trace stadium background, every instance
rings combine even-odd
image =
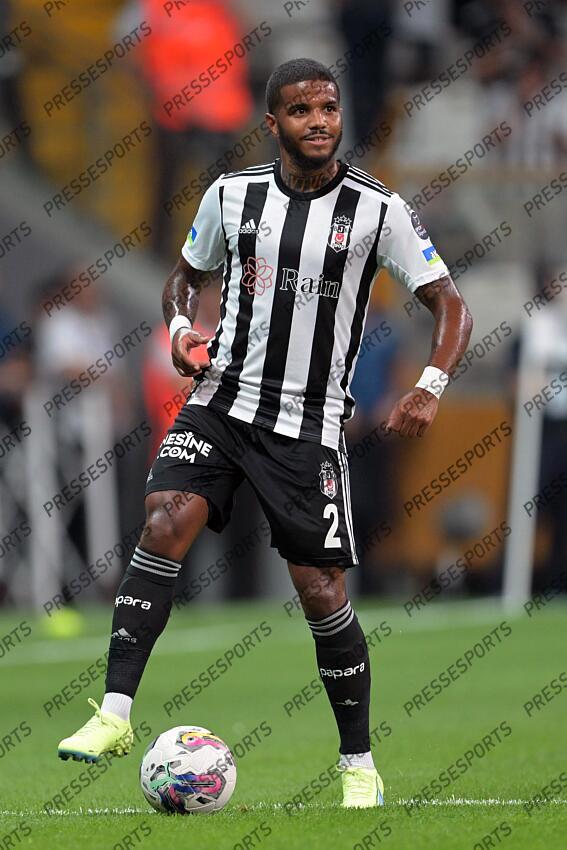
[[[362,566],[350,579],[352,595],[371,606],[395,599],[406,621],[430,601],[501,595],[506,564],[508,609],[521,608],[531,592],[542,593],[547,605],[565,585],[567,482],[567,364],[565,202],[567,184],[566,3],[548,2],[313,0],[270,2],[204,0],[127,2],[62,0],[5,2],[0,13],[0,423],[0,598],[5,633],[26,615],[48,647],[56,637],[106,634],[109,603],[143,520],[143,483],[157,443],[189,388],[172,370],[160,307],[161,292],[205,188],[222,172],[270,160],[277,154],[263,124],[266,77],[278,63],[304,54],[331,65],[341,87],[346,130],[339,155],[373,174],[413,204],[472,310],[474,334],[429,434],[420,442],[385,438],[379,427],[395,399],[415,383],[428,356],[433,322],[429,314],[383,271],[376,282],[355,381],[357,414],[349,429],[354,514]],[[289,621],[296,615],[285,565],[268,546],[267,526],[249,489],[241,487],[230,527],[220,537],[205,531],[185,562],[176,609],[188,624],[241,616],[237,600],[266,596]],[[218,287],[211,283],[202,296],[198,322],[206,331],[216,326]],[[59,612],[89,611],[83,624]],[[84,471],[107,453],[95,476]]]

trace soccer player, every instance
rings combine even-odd
[[[369,738],[370,668],[366,639],[345,590],[345,570],[357,565],[343,424],[353,413],[354,401],[349,392],[373,281],[378,269],[385,268],[432,312],[435,324],[430,360],[417,384],[395,404],[385,427],[406,437],[421,437],[433,422],[447,378],[466,348],[472,325],[470,314],[418,218],[402,199],[372,176],[335,158],[343,134],[339,86],[324,64],[301,58],[280,65],[268,79],[266,121],[279,147],[280,159],[219,177],[206,191],[180,257],[163,290],[163,313],[171,335],[173,365],[182,376],[196,376],[196,386],[161,446],[146,483],[146,526],[116,596],[104,700],[93,716],[79,731],[59,744],[60,757],[95,760],[105,753],[126,754],[133,744],[129,712],[149,656],[168,619],[181,561],[204,525],[220,533],[229,520],[234,492],[245,477],[256,492],[271,527],[272,544],[286,561],[315,642],[317,665],[338,726],[344,807],[370,807],[383,804],[383,783],[374,765]],[[194,330],[200,291],[223,264],[220,321],[208,347],[210,365],[201,369],[192,352],[206,340]]]

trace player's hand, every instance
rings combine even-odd
[[[171,352],[173,364],[178,373],[185,377],[193,377],[200,373],[208,364],[202,364],[195,361],[191,358],[191,353],[192,349],[209,342],[212,337],[206,337],[194,330],[188,330],[181,327],[175,334],[173,339]]]
[[[437,413],[439,401],[435,395],[422,388],[414,388],[396,403],[386,423],[386,431],[396,431],[403,437],[420,437],[424,435],[432,423]]]

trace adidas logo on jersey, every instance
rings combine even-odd
[[[253,218],[252,218],[238,229],[238,234],[259,234],[259,229],[256,224]]]

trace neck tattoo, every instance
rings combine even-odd
[[[282,161],[281,166],[281,177],[285,184],[294,191],[307,193],[319,190],[332,180],[336,175],[339,169],[339,163],[335,160],[322,172],[310,175],[290,173]]]

